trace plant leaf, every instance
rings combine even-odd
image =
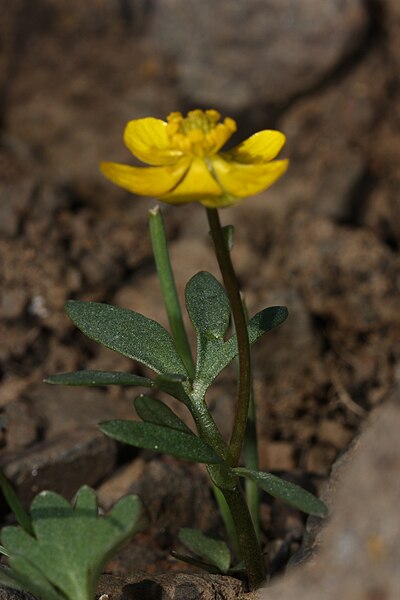
[[[18,522],[24,530],[29,533],[33,532],[30,516],[27,514],[13,488],[6,478],[0,468],[0,486],[6,501],[13,513]]]
[[[286,307],[277,306],[275,307],[269,307],[264,309],[251,318],[248,323],[249,344],[253,344],[265,333],[278,326],[286,320],[288,313]],[[207,369],[204,369],[202,375],[208,387],[223,369],[236,357],[238,353],[236,335],[234,335],[219,348],[212,349],[212,355],[208,356],[207,365]]]
[[[199,272],[188,282],[185,292],[187,310],[197,334],[197,354],[196,377],[202,377],[202,373],[207,373],[210,367],[209,362],[214,363],[214,355],[218,353],[224,343],[224,336],[228,328],[230,316],[230,305],[224,289],[214,276],[207,272]]]
[[[143,421],[183,432],[190,435],[194,435],[190,428],[165,404],[159,400],[145,395],[141,395],[135,398],[134,403],[137,414]]]
[[[230,564],[230,552],[228,547],[224,541],[214,539],[204,534],[199,530],[188,528],[184,528],[179,531],[178,536],[179,540],[192,552],[206,562],[218,568],[220,572],[225,573],[228,571]]]
[[[319,499],[309,492],[297,485],[282,479],[268,472],[256,471],[240,467],[232,469],[237,475],[250,479],[255,482],[260,488],[268,493],[272,496],[280,499],[300,510],[306,513],[322,517],[326,517],[328,513],[326,505]]]
[[[178,374],[164,373],[165,374],[160,374],[155,377],[154,384],[156,388],[165,392],[187,405],[190,404],[190,400],[186,393],[184,389],[183,384],[188,378]]]
[[[171,551],[171,555],[178,560],[182,561],[201,569],[211,574],[223,574],[220,569],[199,559],[197,559],[191,556],[182,554],[175,551]]]
[[[153,380],[130,373],[120,372],[109,372],[97,370],[81,370],[83,371],[61,373],[49,376],[43,381],[46,383],[58,385],[83,386],[105,386],[114,385],[131,386],[154,387]]]
[[[209,445],[193,434],[189,434],[162,426],[150,423],[129,421],[125,420],[113,420],[101,423],[100,428],[103,432],[118,441],[134,446],[151,450],[162,453],[168,454],[196,462],[210,464],[221,464],[223,460]]]
[[[176,373],[187,377],[188,375],[176,350],[171,336],[159,323],[131,310],[100,303],[90,302],[68,301],[65,307],[67,314],[79,329],[91,339],[121,354],[137,361],[149,367],[157,373]]]
[[[110,557],[121,544],[137,531],[141,509],[140,500],[135,496],[125,497],[115,506],[107,517],[98,516],[97,505],[94,491],[84,485],[78,492],[75,508],[71,507],[65,499],[52,492],[41,492],[34,500],[31,507],[32,523],[34,535],[30,535],[19,527],[5,527],[1,533],[1,541],[10,556],[11,575],[15,580],[45,599],[58,600],[67,598],[71,600],[90,600],[94,599],[96,581]],[[40,586],[43,590],[37,593]]]

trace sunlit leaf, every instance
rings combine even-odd
[[[131,310],[100,303],[90,302],[68,301],[65,308],[68,315],[78,328],[91,339],[123,355],[133,359],[149,367],[157,373],[176,373],[187,377],[187,373],[177,352],[171,336],[159,323]]]
[[[135,496],[127,496],[117,503],[106,518],[98,515],[95,493],[85,485],[79,491],[74,509],[63,497],[51,492],[41,492],[34,500],[31,507],[33,534],[29,534],[20,527],[5,527],[1,533],[1,541],[9,556],[10,570],[0,572],[0,581],[6,586],[27,590],[45,600],[93,600],[97,580],[109,558],[119,546],[138,530],[141,509],[140,500]]]

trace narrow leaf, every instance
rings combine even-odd
[[[200,531],[189,528],[184,528],[179,531],[178,538],[188,549],[207,563],[211,564],[218,568],[222,573],[226,573],[228,571],[230,563],[230,552],[225,542],[221,540],[217,540],[207,536]]]
[[[0,469],[0,486],[2,490],[4,497],[18,522],[25,531],[32,533],[32,529],[31,520],[29,516],[23,507],[19,499],[14,490]]]
[[[184,389],[183,384],[188,378],[178,374],[163,373],[156,376],[154,380],[154,387],[158,389],[167,393],[187,405],[190,405],[190,400]]]
[[[240,467],[231,469],[240,476],[245,477],[255,482],[260,488],[268,493],[272,496],[283,500],[287,503],[306,513],[322,517],[326,517],[328,513],[328,509],[324,503],[309,492],[297,485],[282,479],[267,472],[256,471]]]
[[[104,386],[115,385],[130,386],[153,387],[153,380],[133,374],[122,372],[108,372],[96,370],[84,370],[82,371],[62,373],[49,376],[43,381],[46,383],[58,385],[83,386]]]
[[[135,408],[138,415],[143,421],[179,431],[193,436],[193,433],[181,419],[165,404],[161,401],[157,399],[143,395],[139,395],[134,401]]]
[[[6,550],[3,546],[0,545],[0,553],[6,556],[8,556],[8,554]]]
[[[215,566],[212,565],[188,555],[185,555],[175,551],[171,551],[171,555],[178,560],[182,561],[201,569],[211,574],[225,574]]]
[[[104,422],[100,424],[100,429],[106,434],[118,441],[134,446],[180,457],[195,462],[210,464],[221,464],[223,460],[211,447],[193,434],[189,434],[162,426],[150,423],[145,423],[130,421],[115,420]]]
[[[187,373],[177,352],[170,334],[157,322],[131,310],[116,307],[106,304],[91,302],[68,301],[65,308],[68,315],[78,328],[91,339],[123,355],[133,359],[149,367],[157,373],[171,372],[187,376]]]

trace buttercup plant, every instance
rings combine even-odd
[[[150,368],[156,375],[151,378],[120,372],[84,371],[54,375],[46,380],[53,384],[97,386],[112,385],[138,386],[166,392],[186,405],[193,418],[197,435],[161,400],[145,395],[136,397],[135,409],[142,422],[117,420],[100,423],[102,431],[120,442],[206,464],[239,565],[232,567],[229,552],[224,543],[209,539],[199,532],[188,530],[181,531],[181,540],[197,557],[181,557],[214,572],[246,571],[250,588],[257,588],[266,578],[265,563],[258,538],[258,487],[310,514],[325,516],[327,511],[323,503],[305,490],[257,468],[254,408],[252,404],[250,346],[266,332],[280,325],[287,318],[287,309],[281,306],[269,307],[247,320],[231,258],[232,228],[221,226],[218,209],[233,205],[268,188],[287,170],[288,160],[274,160],[285,143],[285,136],[277,131],[260,131],[226,153],[220,150],[236,129],[235,121],[227,117],[223,122],[216,110],[193,110],[184,117],[178,112],[172,113],[165,121],[151,117],[131,121],[126,126],[124,140],[132,155],[149,166],[139,167],[106,162],[100,166],[104,175],[117,185],[136,194],[153,197],[167,203],[177,205],[197,201],[205,206],[216,255],[224,286],[209,272],[196,273],[186,286],[185,297],[187,310],[197,336],[197,352],[194,360],[185,329],[169,257],[162,216],[158,207],[150,210],[150,231],[155,259],[170,326],[171,334],[158,323],[134,311],[96,302],[68,301],[65,311],[78,328],[90,338]],[[207,406],[206,393],[219,374],[236,357],[238,357],[238,388],[232,432],[229,441],[223,438]],[[250,484],[246,487],[247,503],[242,490],[240,478],[246,478]],[[226,338],[231,316],[235,333]],[[239,466],[243,451],[246,466]]]

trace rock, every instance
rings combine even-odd
[[[110,473],[115,466],[116,458],[116,443],[97,429],[86,429],[66,432],[48,442],[43,442],[19,452],[4,452],[1,457],[0,464],[3,471],[15,488],[19,497],[24,504],[28,505],[36,494],[44,489],[48,489],[58,493],[69,499],[84,484],[93,486]]]
[[[398,568],[400,556],[398,508],[400,501],[400,489],[398,475],[400,464],[400,447],[398,433],[400,425],[400,395],[398,394],[393,400],[371,415],[369,425],[346,457],[335,470],[335,474],[325,498],[331,510],[330,520],[317,537],[318,552],[314,559],[302,568],[293,569],[287,576],[259,594],[260,600],[299,600],[299,590],[307,590],[307,600],[320,600],[322,589],[324,600],[335,600],[340,597],[356,599],[374,599],[391,600],[400,597],[400,580]]]
[[[295,96],[317,85],[354,50],[361,44],[368,22],[366,7],[361,0],[327,0],[322,5],[314,0],[305,0],[297,3],[290,0],[250,0],[239,2],[204,0],[200,3],[195,0],[157,0],[154,11],[152,33],[162,52],[174,58],[178,73],[178,84],[183,95],[196,104],[220,107],[232,111],[239,111],[261,103],[284,103]]]
[[[195,600],[199,599],[206,600],[244,600],[245,596],[243,586],[241,582],[232,578],[218,575],[174,573],[156,576],[144,574],[140,574],[126,579],[110,575],[103,575],[100,579],[97,594],[98,600],[145,600]]]

